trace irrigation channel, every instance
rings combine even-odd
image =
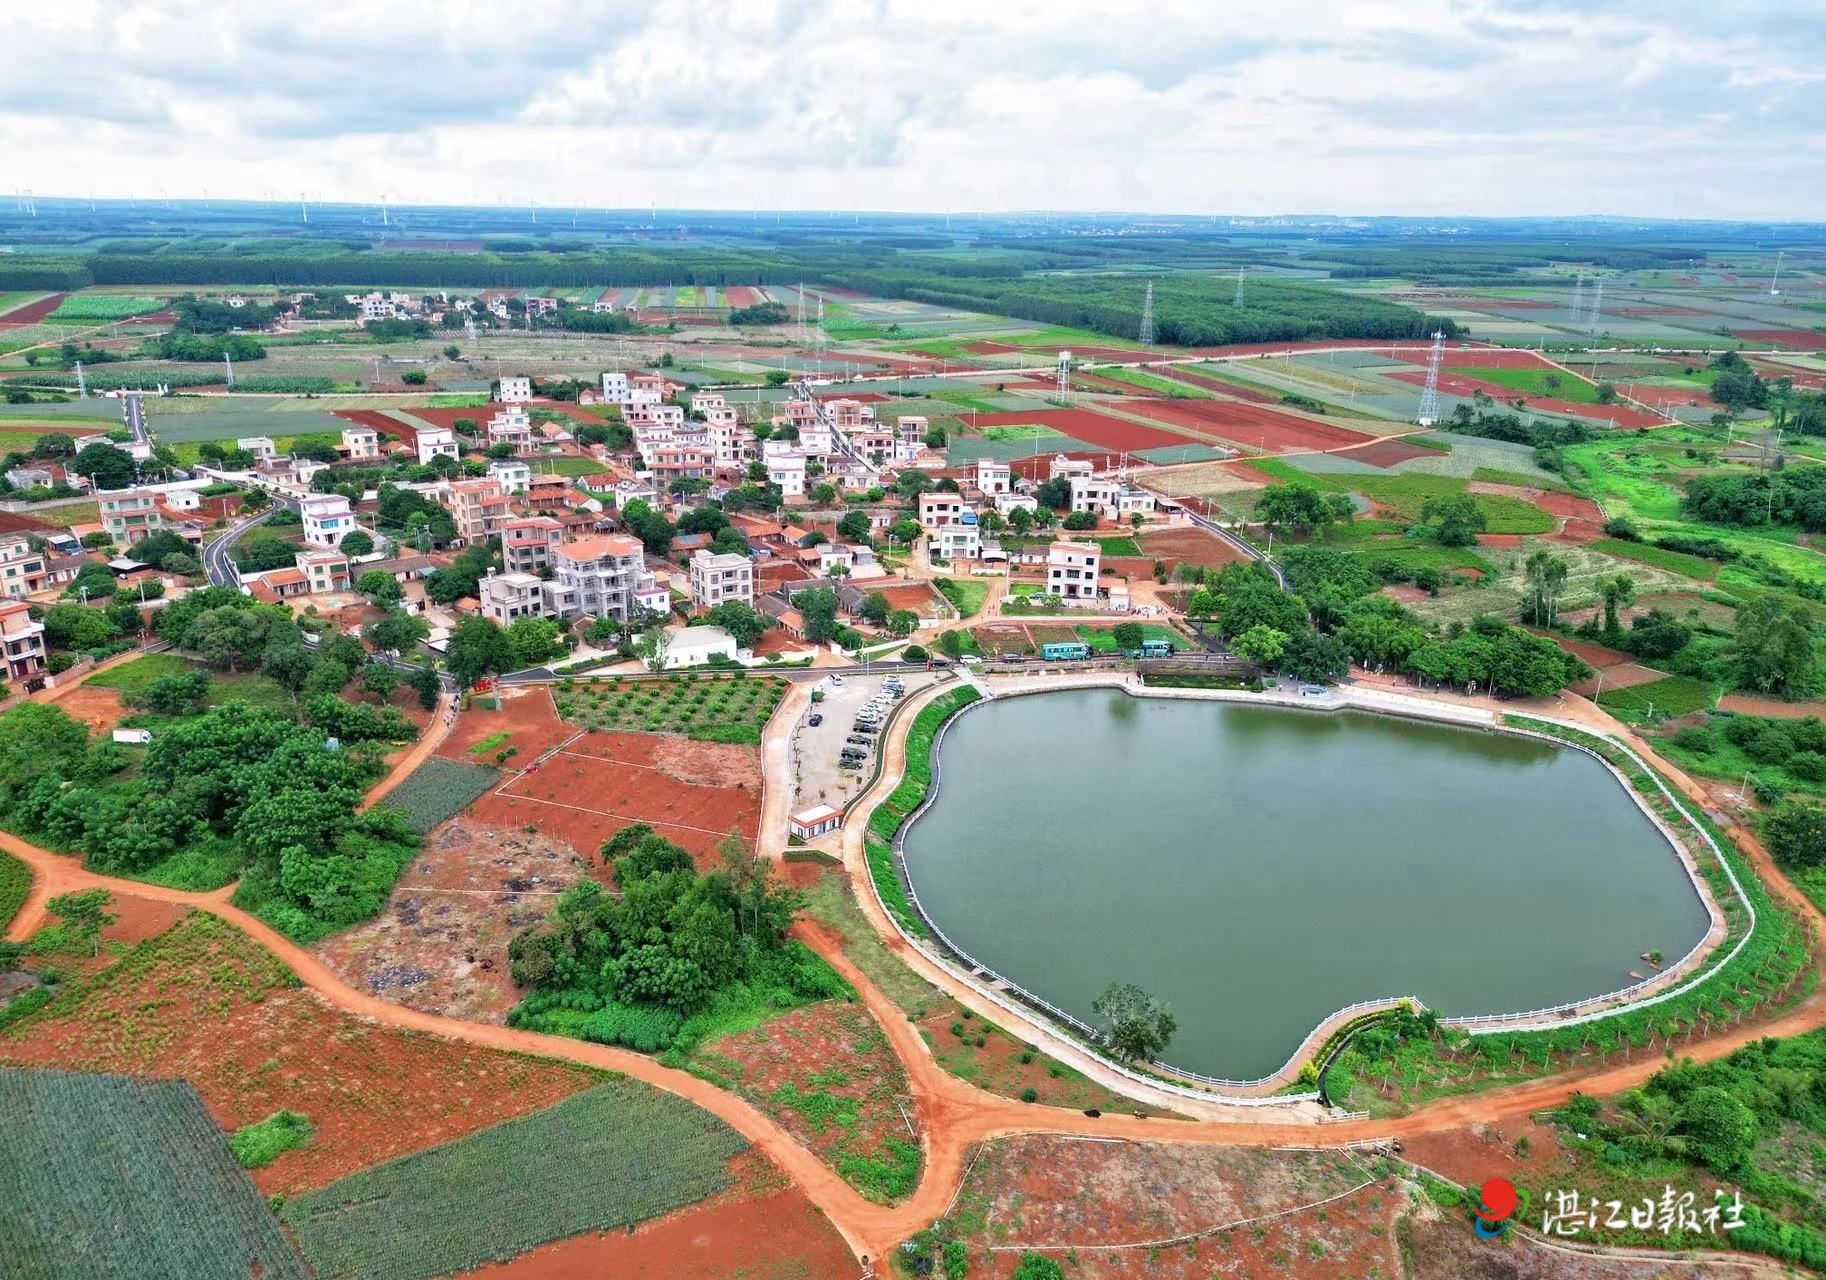
[[[1199,1075],[1247,1079],[1275,1072],[1320,1020],[1355,1001],[1394,994],[1414,996],[1447,1017],[1524,1011],[1610,993],[1653,971],[1643,953],[1679,960],[1707,934],[1709,914],[1673,847],[1612,774],[1590,755],[1530,738],[1356,712],[1320,714],[1282,707],[1130,697],[1116,690],[1082,689],[995,700],[957,719],[941,740],[939,793],[904,835],[905,870],[930,918],[971,958],[1078,1018],[1090,1020],[1092,999],[1109,981],[1131,981],[1171,1003],[1180,1025],[1164,1060]]]

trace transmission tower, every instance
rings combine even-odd
[[[1596,282],[1592,298],[1587,327],[1589,332],[1593,333],[1597,330],[1602,301],[1603,287],[1603,279],[1599,278]]]
[[[1439,374],[1443,358],[1444,332],[1435,330],[1433,342],[1429,355],[1428,370],[1416,418],[1418,425],[1430,426],[1438,419],[1440,406],[1438,388]]]
[[[74,367],[79,389],[79,397],[83,399],[87,398],[86,380],[81,361],[76,361]]]
[[[1779,276],[1785,251],[1778,251],[1769,291],[1771,297],[1779,296]]]
[[[796,345],[803,347],[806,342],[805,287],[802,281],[798,287],[797,330]]]
[[[816,345],[816,356],[819,374],[822,375],[822,366],[825,354],[827,337],[824,325],[824,299],[820,295],[817,306],[816,333],[815,337]]]
[[[1244,284],[1246,267],[1240,265],[1237,270],[1236,287],[1233,299],[1233,306],[1242,307],[1244,299]]]
[[[1071,369],[1071,355],[1069,351],[1063,350],[1059,352],[1056,376],[1056,397],[1060,402],[1069,404],[1071,397],[1070,373]]]
[[[1144,345],[1152,345],[1155,340],[1155,333],[1153,303],[1153,282],[1149,281],[1146,286],[1138,336],[1139,342]]]
[[[1576,277],[1570,308],[1572,322],[1576,325],[1583,313],[1583,273],[1581,270]]]
[[[465,316],[465,326],[469,342],[473,345],[479,344],[479,332],[473,313]]]
[[[235,385],[235,377],[231,357],[225,353],[224,359],[226,374],[226,385],[228,389],[232,391]]]

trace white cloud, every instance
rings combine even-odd
[[[1816,218],[1826,191],[1818,127],[1826,112],[1826,20],[1778,3],[1709,6],[1694,0],[1307,0],[1270,7],[1168,0],[1131,11],[1085,0],[523,0],[507,6],[477,0],[315,0],[307,6],[224,6],[202,0],[66,0],[8,15],[9,69],[0,82],[0,185],[71,194],[310,192],[315,199],[476,202],[504,199],[606,206],[1165,210],[1183,212],[1539,213],[1576,212]]]

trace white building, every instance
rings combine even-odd
[[[235,443],[237,449],[250,454],[258,465],[274,461],[278,457],[275,443],[270,437],[262,436],[238,438]]]
[[[1092,600],[1096,598],[1100,568],[1101,548],[1095,544],[1055,541],[1049,545],[1046,569],[1047,593],[1068,600]]]
[[[497,401],[504,404],[524,404],[534,398],[530,376],[504,376],[499,379],[499,387],[496,397]]]
[[[546,584],[534,574],[513,571],[497,574],[491,571],[480,584],[478,592],[482,615],[503,626],[523,617],[541,617],[546,615]]]
[[[417,434],[417,444],[418,460],[421,465],[428,465],[436,458],[445,456],[454,458],[459,456],[459,450],[453,430],[446,428],[429,428],[420,430]]]
[[[630,390],[628,376],[625,372],[605,372],[602,376],[602,395],[606,402],[621,405],[630,404],[629,395]]]
[[[714,658],[719,656],[735,661],[741,651],[733,636],[723,629],[711,626],[690,626],[671,633],[664,655],[663,666],[668,670],[705,666]]]
[[[950,560],[961,559],[980,560],[982,548],[980,530],[973,516],[966,522],[944,525],[930,531],[927,536],[928,557]]]
[[[530,485],[531,472],[529,464],[517,459],[497,459],[489,462],[487,472],[488,476],[499,483],[503,491],[509,494],[524,494]]]
[[[690,567],[693,597],[700,608],[706,610],[724,602],[735,601],[752,605],[754,596],[753,585],[753,563],[747,556],[731,553],[716,553],[701,548],[691,556]]]
[[[804,495],[806,488],[806,456],[797,453],[777,455],[766,460],[770,482],[779,486],[783,497],[789,498]]]
[[[1145,514],[1155,511],[1157,504],[1155,496],[1151,491],[1128,485],[1118,478],[1072,474],[1069,478],[1071,493],[1071,510],[1089,512],[1113,521],[1121,521],[1136,513]]]
[[[974,465],[974,483],[983,494],[992,497],[1012,492],[1012,482],[1011,469],[1007,463],[992,458],[984,457],[977,460]]]
[[[338,549],[343,538],[357,528],[356,520],[348,499],[341,495],[313,495],[303,499],[300,504],[305,540],[311,546],[329,549]]]
[[[341,432],[342,443],[349,459],[353,461],[371,460],[378,459],[381,454],[378,434],[374,429],[363,427],[346,428]]]
[[[503,408],[490,419],[486,427],[486,438],[488,445],[508,444],[518,452],[530,451],[532,443],[532,423],[529,412],[522,406],[515,404]]]
[[[602,535],[560,545],[550,554],[554,578],[550,584],[552,611],[561,616],[612,617],[625,620],[642,607],[666,608],[667,595],[644,566],[644,549],[638,539],[622,535]]]
[[[98,498],[101,521],[105,530],[117,544],[128,545],[161,528],[163,523],[155,491],[150,489],[136,488],[99,493]]]

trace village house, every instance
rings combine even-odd
[[[560,545],[552,553],[552,611],[564,617],[585,616],[626,620],[642,607],[663,610],[669,606],[667,596],[644,566],[644,549],[637,539],[624,535],[599,535]]]
[[[311,495],[300,502],[300,511],[306,543],[316,547],[330,549],[338,548],[343,538],[357,529],[356,519],[348,499],[341,495]]]
[[[730,601],[753,605],[753,562],[745,555],[712,552],[706,549],[695,551],[690,559],[690,568],[693,599],[702,610]]]
[[[488,422],[486,428],[486,439],[489,446],[507,444],[517,452],[526,452],[532,448],[532,422],[529,414],[524,408],[517,405],[511,405],[497,412]]]
[[[922,527],[931,530],[961,522],[970,507],[960,493],[939,491],[926,491],[919,495],[917,505],[917,518]]]
[[[1049,544],[1046,565],[1046,592],[1067,601],[1095,600],[1097,593],[1102,550],[1098,545],[1060,540]]]
[[[348,590],[351,586],[351,570],[349,557],[335,550],[314,550],[302,552],[296,557],[296,566],[305,575],[309,593],[318,594]]]
[[[551,567],[552,554],[562,542],[563,526],[557,519],[544,516],[509,518],[502,523],[500,533],[504,566],[511,572],[537,574]]]
[[[453,458],[459,457],[459,450],[453,430],[446,428],[427,428],[417,432],[417,460],[422,465],[429,465],[436,458],[446,456]]]
[[[31,539],[22,535],[0,540],[0,589],[8,600],[18,600],[43,589],[49,584],[48,560],[44,550],[33,550]]]
[[[503,404],[523,404],[528,402],[534,397],[530,376],[504,376],[499,379],[496,401]]]
[[[975,486],[984,496],[991,498],[1012,492],[1011,470],[1007,462],[985,457],[975,461],[972,479]]]
[[[514,495],[527,493],[530,488],[532,475],[530,465],[518,459],[495,459],[488,463],[487,476],[498,483],[504,492]]]
[[[116,543],[127,546],[162,527],[163,522],[155,491],[144,487],[102,492],[97,496],[102,526]]]
[[[381,455],[378,432],[368,427],[354,427],[345,429],[341,432],[342,450],[349,461],[364,461],[377,460]]]
[[[513,571],[497,574],[491,570],[480,584],[478,594],[482,615],[503,626],[523,617],[541,617],[546,615],[546,583],[536,576],[525,572]]]
[[[467,544],[484,539],[491,533],[490,516],[494,515],[497,523],[506,516],[506,505],[509,500],[500,483],[491,477],[446,482],[443,488],[442,502],[451,513],[459,540]]]
[[[4,664],[4,673],[6,681],[30,692],[53,682],[46,672],[46,647],[43,624],[31,617],[28,605],[22,601],[0,602],[0,658]]]
[[[270,463],[276,460],[278,454],[275,442],[269,437],[261,435],[248,437],[236,438],[235,448],[252,456],[256,465]]]

